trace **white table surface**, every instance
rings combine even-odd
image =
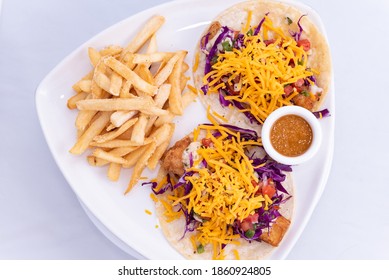
[[[55,0],[51,1],[39,0],[3,0],[0,19],[0,210],[0,259],[130,259],[134,258],[113,244],[98,230],[85,213],[79,202],[53,160],[40,127],[34,103],[35,91],[38,84],[53,67],[78,46],[105,28],[138,12],[167,1],[161,0],[129,1]],[[336,109],[335,147],[333,164],[326,188],[305,230],[289,255],[288,259],[389,259],[389,128],[388,107],[389,61],[387,49],[389,45],[389,2],[385,0],[359,1],[305,0],[304,3],[314,8],[321,16],[327,31],[331,48],[335,75]]]

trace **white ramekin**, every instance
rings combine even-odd
[[[322,133],[320,124],[318,120],[311,111],[299,106],[285,106],[276,110],[269,115],[265,121],[262,128],[261,134],[263,146],[266,152],[271,158],[280,163],[291,165],[297,165],[307,161],[313,157],[317,152],[320,146],[322,138]],[[271,143],[270,138],[270,132],[273,125],[277,120],[286,115],[296,115],[301,117],[306,120],[311,127],[313,135],[312,143],[306,152],[301,155],[292,157],[286,156],[281,154],[275,150]]]

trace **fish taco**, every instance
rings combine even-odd
[[[329,48],[325,38],[318,28],[311,20],[309,15],[290,5],[275,1],[262,0],[258,1],[249,1],[237,4],[218,15],[206,29],[197,46],[193,69],[194,81],[202,103],[227,119],[247,128],[260,127],[269,114],[276,109],[283,106],[294,105],[302,106],[311,111],[315,111],[319,109],[329,90],[331,75],[331,62]]]
[[[293,211],[293,186],[290,166],[280,164],[270,159],[263,150],[260,139],[255,131],[238,127],[233,125],[212,123],[200,125],[189,135],[178,141],[166,152],[161,163],[163,174],[159,179],[150,183],[153,191],[152,197],[156,202],[156,211],[162,231],[171,245],[187,259],[262,259],[269,255],[281,242],[289,227]]]

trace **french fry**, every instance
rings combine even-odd
[[[91,71],[87,74],[80,80],[73,85],[72,88],[74,91],[78,93],[82,91],[79,85],[85,80],[91,80],[93,77],[93,70]]]
[[[144,152],[135,165],[133,171],[131,178],[131,179],[126,190],[124,194],[127,194],[139,180],[142,173],[146,166],[149,159],[155,150],[156,148],[156,144],[155,142],[151,142],[151,143],[147,145],[145,150]]]
[[[75,125],[78,131],[79,131],[83,132],[87,127],[92,120],[95,115],[96,115],[97,111],[95,110],[85,110],[83,111],[79,111],[76,120]],[[88,99],[92,99],[94,98],[93,94],[89,94],[84,100]],[[108,94],[103,92],[102,97],[104,97],[108,96]]]
[[[124,123],[135,116],[138,113],[135,111],[115,111],[111,116],[110,122],[116,127],[119,127]]]
[[[151,37],[150,36],[149,42],[146,53],[148,54],[155,53],[158,51],[156,36],[155,32]],[[149,64],[148,66],[150,66]]]
[[[169,145],[174,132],[175,126],[172,121],[175,116],[181,114],[184,108],[194,99],[195,95],[188,93],[181,95],[189,79],[184,75],[190,66],[185,61],[186,51],[169,52],[159,51],[157,47],[156,32],[161,27],[165,20],[162,16],[153,16],[140,30],[125,48],[117,45],[109,45],[102,49],[88,48],[88,57],[93,69],[87,73],[84,77],[72,86],[76,94],[69,98],[67,103],[68,109],[79,109],[76,121],[78,139],[70,150],[71,154],[81,154],[89,148],[93,151],[86,159],[91,166],[108,166],[107,175],[110,181],[115,181],[119,179],[122,168],[133,168],[132,175],[124,194],[129,192],[139,180],[143,171],[147,167],[151,170],[155,168]],[[141,48],[147,43],[147,48]]]
[[[83,80],[79,82],[79,86],[82,91],[85,92],[89,93],[91,92],[91,88],[92,80],[85,79],[87,80]]]
[[[76,103],[78,110],[86,110],[109,111],[131,111],[138,110],[146,114],[152,114],[160,116],[161,115],[165,115],[169,113],[165,110],[161,109],[156,106],[151,98],[148,99],[144,97],[133,97],[135,98],[123,99],[95,99],[81,100]]]
[[[175,116],[174,114],[170,112],[169,114],[162,116],[158,117],[154,124],[156,127],[160,127],[162,125],[166,123],[170,123],[174,118]],[[193,92],[189,91],[187,91],[187,92],[183,94],[182,99],[183,108],[185,108],[191,103],[195,100],[196,96]]]
[[[120,89],[121,91],[123,81],[121,76],[115,72],[114,71],[111,75],[109,91],[112,95],[117,96],[121,95],[120,94]]]
[[[122,157],[134,151],[140,147],[138,146],[131,146],[129,147],[121,147],[115,148],[109,151],[108,153],[113,154],[111,155]]]
[[[134,166],[145,152],[148,147],[147,145],[142,145],[144,146],[137,147],[139,148],[131,152],[125,156],[124,157],[127,161],[127,163],[122,165],[124,169],[125,168],[130,168]]]
[[[160,145],[167,140],[174,129],[174,125],[171,123],[167,123],[163,125],[155,130],[149,137],[145,139],[146,142],[146,140],[150,141],[150,140],[155,142],[158,147]]]
[[[73,147],[71,148],[70,153],[75,154],[82,154],[88,147],[93,138],[100,133],[105,127],[108,123],[110,118],[111,112],[99,112],[98,114],[98,118],[93,122],[91,124],[85,131],[77,141]]]
[[[170,125],[170,130],[167,137],[166,138],[161,144],[156,147],[156,149],[150,158],[148,162],[147,166],[150,170],[154,170],[156,167],[159,161],[168,147],[169,145],[174,132],[175,126],[172,122]]]
[[[123,81],[122,87],[120,91],[120,98],[130,98],[132,94],[131,95],[130,91],[132,84],[130,81],[126,80],[127,81]]]
[[[89,47],[88,50],[88,54],[90,61],[92,65],[92,66],[96,67],[96,66],[100,60],[101,59],[101,55],[100,52],[95,49],[91,47]]]
[[[94,76],[94,81],[97,85],[97,86],[106,91],[109,92],[110,88],[110,80],[104,73],[100,72],[96,72]]]
[[[133,53],[137,52],[145,43],[150,37],[154,35],[157,30],[162,26],[165,21],[165,18],[161,16],[155,16],[151,18],[137,34],[133,40],[128,44],[125,50],[125,51]]]
[[[92,155],[96,157],[96,158],[100,158],[106,160],[110,162],[112,162],[120,164],[125,164],[128,162],[123,158],[118,156],[112,155],[112,154],[101,149],[98,148],[93,151]]]
[[[120,176],[121,169],[121,165],[117,163],[111,162],[109,165],[107,174],[108,178],[112,181],[118,181],[118,180]]]
[[[158,146],[150,158],[147,164],[147,166],[150,170],[154,170],[156,167],[159,161],[162,157],[164,153],[167,149],[170,143],[170,139],[160,144],[162,145]]]
[[[155,105],[161,108],[162,108],[168,99],[169,95],[170,95],[171,85],[169,84],[164,84],[159,87],[158,92],[155,96],[154,99]],[[158,116],[150,116],[150,117],[146,126],[145,131],[145,135],[148,135],[152,128]]]
[[[109,148],[128,147],[141,146],[148,143],[152,142],[152,141],[151,137],[150,139],[144,139],[146,140],[142,143],[138,143],[130,140],[126,140],[116,139],[104,142],[105,143],[90,142],[90,146],[94,147]]]
[[[99,167],[109,164],[110,162],[106,160],[99,158],[94,157],[96,156],[90,155],[88,157],[87,155],[87,160],[90,165],[93,166]]]
[[[112,57],[107,57],[105,58],[104,59],[104,63],[109,67],[120,75],[127,80],[131,82],[133,86],[142,91],[151,95],[154,95],[154,93],[157,89],[157,87],[150,84],[145,81],[141,78],[133,71],[128,67],[116,59]]]
[[[115,56],[119,54],[123,51],[123,48],[121,46],[115,45],[110,45],[100,51],[100,55],[103,56]]]
[[[169,108],[172,113],[176,115],[182,115],[183,113],[183,108],[182,99],[181,92],[182,94],[181,85],[181,79],[182,65],[184,61],[184,59],[187,53],[183,51],[179,52],[179,57],[176,63],[170,76],[169,77],[169,81],[171,85],[171,92],[169,98]]]
[[[168,78],[172,72],[174,67],[174,66],[179,59],[181,55],[179,52],[175,54],[174,55],[174,56],[170,58],[168,62],[166,64],[156,75],[154,79],[154,85],[158,87],[164,83]]]
[[[68,99],[67,103],[67,107],[70,109],[76,109],[76,102],[80,100],[84,100],[88,95],[88,93],[83,91],[74,95],[70,98]]]
[[[148,116],[143,114],[141,114],[138,119],[138,120],[134,126],[132,134],[131,141],[141,144],[144,143],[145,135],[145,131],[148,120]]]
[[[104,134],[98,135],[93,138],[94,142],[99,143],[103,143],[116,138],[127,130],[131,127],[136,123],[138,119],[136,118],[129,120],[120,127],[114,131],[109,132]]]
[[[153,52],[155,53],[143,54],[134,54],[133,62],[137,64],[149,64],[157,62],[161,62],[163,60],[168,60],[172,58],[174,54],[175,53],[165,52]]]

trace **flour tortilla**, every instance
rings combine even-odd
[[[192,259],[203,260],[212,259],[212,254],[213,254],[211,245],[205,246],[205,251],[201,255],[194,252],[192,244],[189,237],[195,233],[187,232],[182,239],[185,228],[185,219],[183,215],[178,219],[171,222],[166,222],[166,217],[164,216],[165,208],[161,202],[156,202],[156,214],[159,219],[160,226],[166,239],[177,251],[187,259]],[[235,256],[233,252],[234,249],[238,250],[240,259],[251,260],[268,258],[271,253],[277,248],[270,245],[264,242],[249,242],[241,238],[239,239],[240,245],[229,244],[224,248],[225,259],[235,259]],[[291,173],[288,173],[284,182],[282,183],[284,187],[292,197],[282,205],[279,211],[283,216],[292,222],[293,207],[294,203],[293,194],[293,185]],[[283,239],[288,235],[288,230]]]
[[[252,10],[251,27],[255,28],[269,11],[268,17],[273,21],[274,26],[280,27],[286,35],[289,34],[289,30],[298,31],[297,20],[305,13],[292,6],[277,1],[261,0],[243,2],[235,5],[229,8],[216,17],[213,22],[216,21],[220,22],[221,26],[227,26],[235,30],[242,30],[246,24],[248,15],[247,10]],[[310,15],[308,14],[301,19],[301,24],[304,30],[300,39],[308,38],[311,43],[312,54],[309,57],[307,66],[318,70],[320,74],[315,76],[319,87],[323,89],[322,95],[320,100],[313,109],[314,112],[320,108],[328,92],[331,78],[331,62],[329,48],[326,40],[317,27],[310,19]],[[200,54],[199,64],[197,69],[193,74],[194,82],[196,87],[199,91],[199,97],[205,107],[209,106],[214,111],[243,128],[260,129],[260,126],[252,123],[241,113],[234,107],[222,107],[219,102],[218,94],[213,94],[203,95],[200,90],[203,85],[204,70],[206,57],[200,50],[200,43],[197,43],[196,52]],[[290,25],[287,24],[286,17],[292,19],[293,23]],[[209,25],[200,38],[208,33]],[[218,35],[213,38],[215,40]]]
[[[188,232],[184,235],[186,222],[183,214],[179,219],[168,222],[164,213],[166,209],[159,199],[156,203],[156,216],[158,217],[160,226],[165,237],[170,244],[183,256],[188,259],[212,259],[213,254],[211,245],[205,246],[205,251],[201,255],[194,252],[192,243],[189,238],[195,233],[193,232]],[[277,248],[264,242],[249,242],[241,238],[239,239],[240,245],[236,245],[230,244],[225,247],[224,251],[225,255],[225,259],[236,259],[233,250],[237,250],[241,259],[264,259],[269,257],[269,255]],[[279,211],[281,215],[293,223],[294,201],[294,184],[291,172],[285,172],[286,177],[282,185],[292,198],[281,204]],[[254,147],[250,148],[250,154],[254,153],[260,158],[264,157],[266,154],[263,148],[259,147]],[[162,200],[171,193],[167,192],[157,196]],[[204,131],[200,131],[199,140],[205,137]],[[189,136],[193,142],[193,136],[191,133]],[[288,229],[283,239],[287,236],[289,229]],[[166,174],[162,169],[160,174]],[[231,123],[232,125],[236,125],[236,123]],[[285,194],[284,199],[288,196]]]

